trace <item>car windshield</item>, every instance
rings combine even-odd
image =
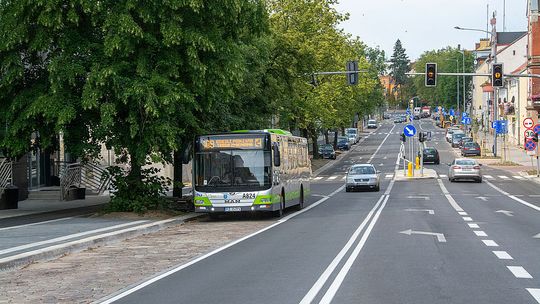
[[[375,124],[376,122],[376,120],[369,120],[368,123],[371,124]]]
[[[464,134],[454,133],[453,135],[453,139],[459,141],[463,136],[464,138]]]
[[[321,149],[323,151],[333,151],[333,146],[331,145],[324,145],[326,146],[322,146]]]
[[[472,142],[467,142],[469,143],[465,143],[464,146],[465,147],[469,148],[472,147],[478,147],[480,146],[476,143]]]
[[[345,133],[352,135],[350,134],[354,135],[357,134],[357,130],[355,129],[349,129],[345,131],[347,132]]]
[[[374,167],[370,166],[356,166],[358,167],[353,167],[349,170],[349,174],[354,175],[375,174],[376,171],[375,171]]]
[[[432,148],[426,148],[428,149],[424,149],[424,154],[431,154],[429,155],[434,154],[436,153],[436,149]]]
[[[341,143],[346,142],[344,143],[348,142],[348,137],[338,137],[338,142]]]
[[[476,165],[476,161],[472,160],[456,160],[456,165],[472,165],[472,166]]]

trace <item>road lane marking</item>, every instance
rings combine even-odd
[[[482,231],[472,231],[477,235],[475,236],[483,237],[487,237],[488,235],[487,236],[486,232]]]
[[[345,263],[328,289],[319,303],[320,304],[330,304],[352,266],[366,242],[372,230],[387,202],[389,197],[388,195],[384,195],[385,198],[382,205],[377,211],[363,235],[359,243],[354,250]]]
[[[469,214],[467,212],[461,211],[457,213],[462,216],[466,216]]]
[[[478,224],[472,223],[468,223],[468,226],[471,228],[475,228],[476,229],[480,228]]]
[[[449,202],[450,204],[457,212],[464,211],[449,193],[447,189],[444,185],[441,179],[437,179],[439,185],[443,193]]]
[[[462,217],[464,221],[473,221],[471,217]]]
[[[504,260],[513,260],[513,258],[505,251],[492,251],[497,257],[498,258]]]
[[[130,222],[112,226],[91,230],[77,233],[46,240],[27,244],[22,245],[8,248],[0,251],[0,255],[3,255],[9,253],[23,250],[40,246],[64,241],[83,236],[88,236],[86,235],[94,234],[125,227],[128,226],[133,226],[142,223],[149,222],[146,220],[140,220],[138,221]]]
[[[336,268],[356,241],[364,228],[368,223],[385,198],[389,197],[383,194],[358,227],[345,245],[335,257],[325,270],[306,294],[300,302],[300,304],[308,304],[312,302],[314,298],[315,298]]]
[[[320,180],[324,177],[316,177],[312,180]]]
[[[338,178],[338,176],[332,176],[327,179],[329,180],[334,180]]]
[[[438,242],[446,242],[446,239],[443,233],[439,233],[420,231],[415,231],[411,229],[409,229],[407,230],[398,232],[404,234],[411,236],[410,235],[414,234],[421,235],[425,235],[434,236],[437,238]]]
[[[0,231],[11,230],[9,229],[14,229],[31,226],[45,224],[62,221],[72,219],[75,217],[64,217],[66,218],[61,218],[57,219],[44,221],[32,223],[21,225],[13,226],[2,228],[0,228]]]
[[[495,241],[491,240],[482,240],[482,241],[486,246],[491,247],[497,247],[499,246]]]
[[[346,180],[346,176],[344,176],[343,175],[342,180]]]
[[[447,178],[447,175],[443,174],[438,175],[442,178]]]
[[[534,278],[522,267],[520,266],[507,266],[507,267],[512,273],[516,278],[525,278],[530,279]]]
[[[428,214],[433,215],[434,215],[434,210],[432,209],[404,209],[404,211],[411,212],[428,212]]]
[[[497,176],[502,179],[509,179],[509,177],[502,175]]]
[[[388,174],[384,177],[387,179],[391,179],[395,176],[392,174]]]
[[[490,175],[483,175],[484,178],[490,179],[494,179],[494,177]]]
[[[540,303],[540,289],[534,288],[526,288],[526,289],[537,302]]]
[[[371,163],[371,162],[375,156],[384,144],[387,139],[390,135],[390,132],[392,132],[395,127],[395,124],[390,131],[386,136],[376,150],[367,162],[367,163]]]
[[[525,178],[521,176],[511,176],[514,178],[519,180],[523,180]]]
[[[522,204],[535,210],[540,211],[540,207],[537,206],[523,200],[513,195],[511,195],[488,181],[486,181],[486,185],[487,184],[499,192],[508,197]]]

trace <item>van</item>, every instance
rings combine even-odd
[[[346,128],[345,130],[345,134],[353,144],[355,144],[359,141],[359,137],[358,130],[357,128]]]

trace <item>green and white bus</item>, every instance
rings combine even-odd
[[[208,213],[212,216],[221,213],[249,211],[270,211],[276,216],[282,216],[284,209],[295,205],[298,209],[303,208],[306,198],[310,193],[310,184],[311,168],[306,138],[293,136],[290,132],[277,129],[255,131],[237,131],[229,133],[196,136],[194,145],[193,178],[195,211]]]

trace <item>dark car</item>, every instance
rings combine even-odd
[[[465,143],[469,142],[473,142],[473,138],[471,137],[462,137],[459,143],[459,147],[462,148]]]
[[[420,116],[418,115],[414,115],[413,119],[416,120],[420,120]]]
[[[462,148],[461,149],[461,155],[464,156],[472,155],[476,156],[480,156],[481,154],[481,149],[478,143],[474,142],[467,142],[465,143],[464,143]]]
[[[465,134],[461,133],[457,133],[455,131],[453,135],[452,133],[451,145],[453,148],[458,147],[459,147],[459,145],[461,138],[465,137]]]
[[[437,149],[430,147],[423,149],[423,162],[426,163],[430,162],[436,164],[440,164],[440,160],[438,151],[437,150]]]
[[[324,158],[331,159],[336,159],[336,154],[334,149],[332,145],[330,144],[324,144],[319,147],[319,153],[322,157],[324,160]]]
[[[349,150],[350,146],[348,137],[343,136],[339,136],[338,139],[337,144],[337,148],[340,150]]]

